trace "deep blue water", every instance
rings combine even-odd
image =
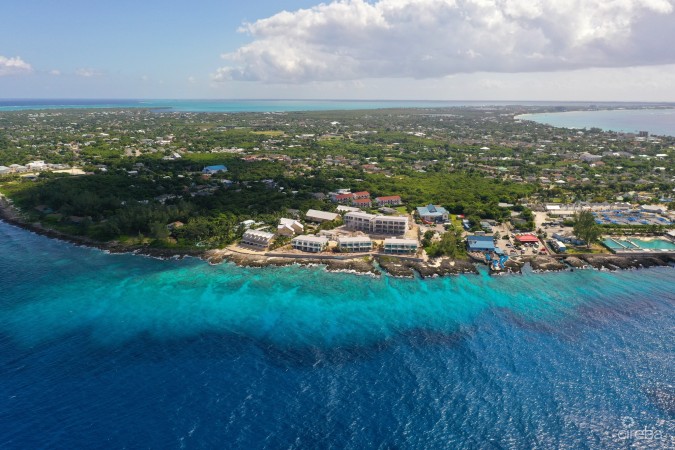
[[[0,448],[18,448],[402,448],[670,448],[675,433],[675,268],[663,268],[612,273],[593,271],[494,277],[485,274],[420,281],[326,273],[322,268],[243,269],[229,264],[211,266],[195,259],[163,261],[129,255],[115,255],[49,240],[0,222]],[[650,440],[634,433],[644,428],[652,433]]]
[[[658,135],[675,136],[675,109],[641,109],[637,110],[610,110],[588,111],[572,111],[556,113],[528,114],[520,116],[520,118],[559,127],[580,129],[595,127],[605,130],[632,133],[636,133],[640,131],[647,131],[651,134]]]

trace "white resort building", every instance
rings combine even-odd
[[[293,248],[297,250],[308,252],[321,252],[327,247],[328,243],[328,239],[325,237],[316,236],[312,235],[302,235],[296,237],[292,239],[291,243]]]
[[[404,216],[379,216],[361,212],[351,212],[344,215],[344,224],[347,229],[367,232],[377,234],[404,235],[408,227],[408,217]]]
[[[370,232],[371,228],[371,221],[377,216],[363,212],[350,212],[344,215],[344,222],[345,228],[352,230],[356,230],[361,231]]]
[[[402,216],[376,216],[371,223],[372,232],[378,234],[404,235],[408,227],[408,217]]]
[[[247,230],[243,235],[241,243],[246,245],[264,248],[268,247],[271,243],[274,238],[274,234],[262,231],[254,230]]]
[[[373,246],[372,240],[368,237],[362,236],[356,237],[338,237],[338,245],[340,250],[346,252],[368,252],[372,250]]]
[[[408,254],[415,253],[418,248],[418,241],[411,239],[388,238],[384,240],[383,249],[384,253],[397,254]]]

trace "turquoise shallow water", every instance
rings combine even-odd
[[[132,108],[148,108],[168,112],[212,112],[223,113],[246,112],[309,111],[378,109],[389,108],[432,108],[466,106],[479,106],[489,104],[512,104],[507,102],[440,101],[374,100],[293,100],[289,99],[281,100],[186,100],[164,99],[149,100],[99,99],[46,99],[35,99],[31,100],[0,100],[0,112],[6,111],[64,109]]]
[[[675,412],[675,268],[665,268],[611,273],[591,271],[492,277],[485,273],[423,281],[326,273],[321,267],[246,269],[227,264],[212,266],[193,259],[163,261],[130,255],[115,255],[58,242],[0,223],[0,446],[4,448],[84,447],[135,448],[528,448],[619,448],[631,443],[641,448],[663,448],[664,440],[626,441],[620,433],[646,427],[672,438]]]
[[[574,111],[555,113],[528,114],[517,117],[526,120],[531,120],[557,127],[582,129],[595,127],[607,130],[631,133],[636,133],[640,131],[647,131],[651,134],[660,135],[675,136],[675,109],[637,109],[635,110],[611,110],[589,111]]]
[[[398,108],[428,108],[497,106],[520,105],[542,106],[557,105],[568,107],[580,106],[585,107],[589,103],[562,102],[500,101],[400,100],[297,100],[290,99],[246,100],[231,99],[219,100],[159,99],[11,99],[0,99],[0,112],[5,111],[56,109],[136,108],[149,108],[169,112],[217,112],[221,113],[240,112],[318,111],[333,110],[352,110]]]
[[[229,264],[212,266],[195,259],[163,261],[130,255],[111,255],[95,250],[72,247],[40,237],[14,242],[13,236],[24,232],[3,225],[1,238],[5,241],[0,271],[15,274],[3,283],[12,301],[0,310],[2,329],[23,345],[33,345],[86,328],[93,339],[103,345],[116,345],[144,334],[159,339],[194,336],[204,332],[233,333],[284,345],[331,347],[378,342],[418,328],[442,332],[452,332],[471,324],[482,314],[493,308],[505,308],[529,320],[559,320],[590,297],[626,298],[644,292],[642,272],[612,274],[590,271],[517,277],[492,277],[487,274],[436,279],[426,281],[327,273],[323,268],[296,268],[245,269]],[[648,272],[655,282],[648,287],[653,296],[670,294],[672,272]],[[32,239],[39,241],[42,249],[36,253]],[[23,274],[32,274],[29,279],[22,279]]]

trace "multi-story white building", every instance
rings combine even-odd
[[[242,237],[241,243],[247,245],[264,248],[268,247],[274,238],[274,234],[262,231],[254,230],[247,230]]]
[[[404,235],[408,227],[408,217],[404,216],[376,216],[371,223],[371,232],[379,234]]]
[[[338,237],[338,245],[341,251],[350,252],[367,252],[372,250],[373,245],[372,241],[369,237],[361,236],[355,237]]]
[[[369,232],[371,231],[371,221],[377,216],[363,212],[350,212],[344,215],[344,224],[347,229],[354,230]]]
[[[382,216],[369,214],[361,212],[351,212],[344,215],[344,221],[346,229],[357,230],[377,234],[404,235],[408,227],[408,218],[404,216]]]
[[[408,254],[415,253],[418,248],[418,244],[417,240],[409,239],[392,238],[388,238],[384,240],[383,246],[383,250],[385,253],[398,254]]]
[[[321,252],[327,247],[329,240],[325,237],[310,235],[302,235],[296,237],[292,239],[291,243],[293,248],[297,250],[308,252]]]

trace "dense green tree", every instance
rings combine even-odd
[[[588,248],[593,243],[597,241],[601,234],[601,229],[595,221],[595,218],[590,210],[585,210],[575,214],[573,229],[577,237],[585,241],[586,241]]]

